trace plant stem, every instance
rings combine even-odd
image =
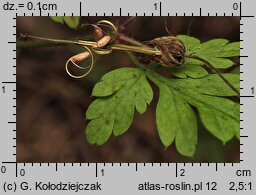
[[[62,43],[55,43],[47,41],[38,40],[36,41],[29,41],[31,42],[24,41],[20,41],[16,43],[16,47],[19,48],[24,49],[38,47],[49,47],[56,46],[65,45]]]
[[[140,63],[139,63],[137,59],[135,59],[134,55],[130,52],[126,52],[127,55],[132,62],[138,67],[142,69],[145,69],[145,65],[144,65]]]
[[[137,17],[135,16],[130,17],[128,20],[127,20],[121,25],[119,25],[123,28],[124,28]]]
[[[206,66],[207,67],[214,71],[214,73],[218,74],[219,78],[220,76],[221,78],[225,83],[228,86],[239,96],[240,96],[240,94],[238,90],[233,86],[229,82],[218,70],[207,61],[200,57],[196,55],[192,55],[194,54],[190,55],[187,55],[186,57],[198,60],[204,62],[204,63]]]
[[[118,35],[119,40],[129,43],[133,45],[141,47],[150,48],[150,47],[132,38],[128,37],[125,35],[121,33],[119,33],[119,37]]]
[[[120,44],[113,44],[109,47],[114,50],[127,51],[141,53],[148,55],[161,55],[161,51],[157,50],[153,48],[148,47],[136,46]],[[60,45],[61,44],[65,45],[70,44],[74,45],[87,46],[92,46],[96,45],[96,42],[90,41],[79,40],[75,41],[76,40],[70,40],[54,39],[42,37],[34,36],[24,34],[20,35],[24,38],[29,38],[44,41],[52,42],[52,43]],[[143,45],[142,43],[141,45]]]

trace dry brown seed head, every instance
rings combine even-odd
[[[177,38],[173,36],[166,36],[164,37],[160,37],[152,40],[148,42],[150,44],[158,48],[162,53],[162,55],[160,56],[155,56],[151,57],[151,60],[155,61],[163,65],[164,66],[170,67],[179,66],[183,64],[185,60],[185,53],[186,51],[185,46],[183,42]]]

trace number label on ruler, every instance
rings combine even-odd
[[[236,10],[238,10],[239,6],[238,3],[234,3],[233,5],[233,9]]]
[[[1,173],[6,173],[6,166],[2,166],[1,169]]]
[[[180,169],[180,176],[185,176],[185,169]]]
[[[6,91],[5,86],[2,87],[2,92],[5,93]]]
[[[254,87],[251,87],[251,91],[254,96]]]

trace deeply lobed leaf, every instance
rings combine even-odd
[[[196,38],[184,35],[179,35],[178,38],[183,41],[186,47],[188,56],[190,54],[196,55],[207,61],[216,68],[228,68],[235,64],[234,63],[234,62],[229,59],[224,59],[226,58],[238,56],[240,55],[240,43],[238,42],[229,43],[229,41],[225,39],[215,39],[202,43],[197,39]]]
[[[239,109],[239,104],[227,99],[215,96],[235,96],[234,92],[225,85],[224,81],[219,78],[218,75],[212,74],[200,79],[167,79],[155,73],[152,72],[147,76],[159,87],[160,95],[156,113],[157,126],[160,138],[164,145],[168,146],[173,143],[174,137],[177,149],[182,154],[188,156],[192,156],[195,151],[196,140],[197,136],[196,131],[196,121],[190,106],[196,107],[199,113],[201,119],[206,128],[216,137],[224,143],[228,141],[234,136],[239,137],[240,112]],[[224,77],[232,83],[239,90],[239,75],[233,74],[224,74]],[[182,136],[177,139],[178,131]],[[184,143],[179,145],[180,142]]]
[[[96,144],[100,145],[104,143],[108,140],[112,133],[116,136],[123,134],[127,130],[131,124],[133,119],[134,108],[141,113],[145,112],[147,105],[152,101],[153,95],[152,89],[147,80],[144,70],[133,68],[120,68],[109,73],[105,75],[99,83],[94,86],[93,92],[93,96],[99,97],[89,107],[86,114],[87,119],[91,120],[88,125],[86,131],[87,138],[90,144]]]

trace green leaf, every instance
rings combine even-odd
[[[230,60],[225,58],[235,57],[240,55],[240,43],[238,42],[229,43],[229,41],[225,39],[215,39],[202,43],[197,39],[195,38],[184,35],[179,35],[178,38],[183,41],[186,47],[187,53],[188,55],[191,54],[198,56],[207,61],[216,68],[228,68],[235,64]]]
[[[222,79],[216,74],[209,74],[209,75],[203,78],[197,79],[173,79],[171,84],[175,85],[175,88],[179,88],[188,90],[193,89],[197,91],[202,94],[206,94],[216,96],[235,96],[236,94],[230,87],[226,85]],[[230,84],[239,91],[240,87],[240,76],[237,74],[224,73],[223,76]]]
[[[194,59],[190,59],[188,58],[185,63],[181,66],[172,68],[171,71],[174,75],[180,78],[188,78],[186,77],[197,78],[203,77],[209,74],[208,73],[203,67],[202,68],[203,62]]]
[[[71,28],[76,29],[77,29],[78,26],[80,21],[80,16],[67,16],[65,17],[64,18],[65,23]]]
[[[196,117],[192,109],[186,102],[179,98],[175,91],[169,89],[167,85],[161,85],[159,82],[158,88],[159,86],[160,93],[159,100],[157,105],[156,114],[156,121],[159,134],[161,140],[165,147],[170,146],[173,142],[175,137],[175,142],[177,150],[182,154],[188,156],[193,156],[197,142],[197,124]]]
[[[179,38],[185,45],[188,53],[191,53],[195,47],[199,46],[200,44],[200,40],[197,39],[193,37],[185,35],[178,35],[177,38]]]
[[[134,109],[141,113],[144,113],[148,104],[152,101],[153,96],[153,92],[146,78],[145,71],[137,68],[121,68],[110,72],[103,76],[101,81],[95,85],[92,95],[99,97],[89,107],[86,114],[87,119],[91,120],[88,125],[86,131],[87,138],[90,143],[99,145],[104,144],[108,140],[112,133],[116,136],[123,134],[129,128],[131,124],[133,119]]]
[[[239,66],[237,67],[231,71],[230,70],[231,73],[240,75],[240,67]]]
[[[240,115],[239,104],[232,101],[231,100],[215,96],[235,96],[235,94],[224,82],[218,75],[212,74],[202,78],[194,79],[167,79],[151,71],[148,76],[158,87],[160,91],[159,100],[157,106],[156,116],[157,120],[157,126],[160,138],[165,146],[169,146],[173,141],[175,139],[177,149],[182,155],[191,156],[194,154],[197,137],[196,133],[197,129],[195,116],[192,110],[191,106],[197,108],[201,119],[207,130],[224,143],[228,141],[239,134]],[[233,84],[234,87],[239,90],[239,75],[233,74],[223,74],[226,79]]]
[[[228,141],[230,140],[239,133],[240,124],[239,115],[240,109],[239,104],[233,102],[227,99],[202,95],[202,96],[197,99],[197,101],[199,102],[195,102],[194,106],[196,106],[199,112],[200,117],[203,123],[208,130],[210,132],[216,137],[221,140],[224,144]],[[193,103],[191,100],[191,104],[193,105]]]
[[[54,21],[58,23],[64,24],[64,21],[70,28],[77,29],[78,26],[80,21],[80,16],[50,16],[50,18]]]
[[[62,16],[50,16],[50,18],[54,21],[58,23],[64,24],[64,17]]]

